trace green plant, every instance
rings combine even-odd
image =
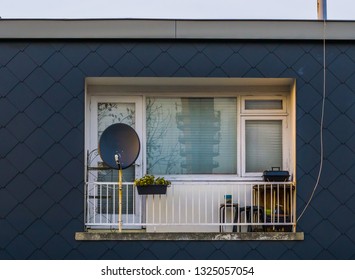
[[[134,185],[138,186],[157,185],[171,185],[171,182],[167,180],[163,177],[157,177],[156,179],[154,175],[152,175],[146,174],[146,175],[140,178],[135,179],[134,184]]]

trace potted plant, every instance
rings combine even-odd
[[[167,187],[171,185],[171,182],[167,180],[163,177],[157,177],[156,179],[154,175],[151,175],[147,174],[141,178],[135,179],[134,184],[137,188],[138,194],[150,195],[157,194],[166,194],[167,188]]]

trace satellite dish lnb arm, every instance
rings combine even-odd
[[[117,152],[114,156],[116,164],[117,164],[118,169],[121,169],[121,164],[119,159],[119,155]]]

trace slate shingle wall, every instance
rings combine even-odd
[[[311,192],[317,176],[319,164],[319,128],[323,86],[322,43],[314,41],[202,41],[185,40],[69,41],[0,41],[0,140],[0,259],[243,259],[355,259],[355,50],[355,42],[328,42],[326,54],[327,60],[327,96],[325,105],[324,140],[325,161],[320,184],[312,203],[298,225],[298,231],[305,231],[305,241],[294,242],[75,242],[74,233],[83,229],[84,115],[84,78],[92,76],[175,77],[289,77],[297,79],[297,171],[298,189],[297,208],[301,211]]]

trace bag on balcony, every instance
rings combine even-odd
[[[288,181],[290,176],[288,171],[280,170],[280,167],[272,167],[272,170],[265,170],[263,173],[263,174],[264,181],[273,182],[271,181],[281,182]]]

